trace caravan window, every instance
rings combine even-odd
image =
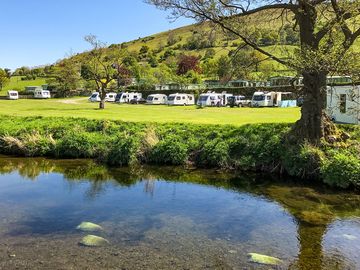
[[[340,112],[342,113],[346,113],[346,98],[347,100],[346,94],[341,94],[340,97]]]
[[[155,97],[154,99],[155,101],[159,100],[159,98]]]
[[[271,100],[271,96],[267,96],[267,100]]]
[[[169,96],[168,100],[171,101],[175,100],[175,96]]]
[[[200,96],[200,99],[198,100],[202,101],[206,101],[208,98],[208,96]]]
[[[181,100],[181,97],[179,96],[175,98],[177,99],[175,100]]]
[[[152,96],[148,96],[147,99],[149,101],[153,101],[154,97]]]
[[[192,100],[192,96],[188,96],[189,100]]]
[[[211,96],[210,99],[211,100],[215,100],[215,96]]]
[[[90,97],[92,98],[96,98],[98,95],[99,94],[94,94]],[[38,94],[37,92],[36,94]]]
[[[181,98],[184,100],[187,98],[184,96]]]
[[[265,100],[265,96],[263,95],[255,95],[253,98],[254,101],[261,101]]]

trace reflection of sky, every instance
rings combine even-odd
[[[336,258],[343,261],[345,265],[349,264],[350,269],[360,269],[360,218],[352,218],[354,219],[342,220],[338,220],[329,225],[326,233],[323,239],[323,245],[324,253],[329,257]]]
[[[99,223],[107,222],[115,224],[123,224],[127,221],[132,226],[140,228],[136,232],[142,232],[167,225],[161,217],[180,217],[186,220],[190,220],[194,225],[187,230],[197,231],[210,239],[225,239],[236,245],[249,247],[249,252],[257,252],[290,259],[294,258],[298,252],[297,227],[292,218],[279,204],[249,193],[237,192],[214,187],[187,183],[160,181],[153,181],[149,194],[149,182],[142,181],[130,187],[120,187],[113,182],[93,183],[84,181],[78,182],[67,182],[61,174],[42,174],[34,181],[24,180],[16,173],[0,176],[0,206],[9,209],[14,213],[21,212],[20,218],[16,220],[14,228],[10,228],[8,234],[13,236],[31,233],[35,234],[59,234],[70,231],[82,221],[87,220]]]

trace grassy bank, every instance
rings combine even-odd
[[[255,124],[236,127],[227,125],[161,124],[157,125],[106,120],[94,120],[69,118],[11,117],[0,117],[0,153],[5,154],[12,154],[24,156],[43,156],[63,158],[93,158],[113,166],[122,166],[132,164],[187,165],[228,169],[285,173],[308,180],[321,180],[331,185],[346,188],[351,187],[360,187],[360,128],[352,126],[340,127],[353,136],[348,142],[332,145],[325,144],[320,148],[316,148],[306,145],[300,147],[294,146],[286,146],[283,141],[283,137],[290,129],[290,124]]]
[[[210,108],[198,109],[194,106],[185,107],[181,106],[176,107],[172,106],[160,106],[117,104],[106,103],[106,109],[102,111],[98,110],[98,103],[89,103],[86,98],[73,98],[71,99],[31,100],[20,100],[14,101],[4,100],[0,100],[0,115],[20,116],[69,117],[76,117],[92,119],[97,119],[120,120],[129,122],[156,123],[182,123],[203,124],[240,125],[256,123],[293,123],[300,118],[300,108]]]

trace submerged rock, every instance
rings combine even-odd
[[[90,222],[82,222],[76,229],[87,232],[92,232],[101,231],[104,229],[101,226]]]
[[[348,240],[357,240],[358,238],[356,236],[347,234],[343,234],[343,237]]]
[[[267,265],[278,265],[282,263],[283,261],[277,258],[260,254],[254,253],[249,253],[248,256],[249,256],[249,260],[250,262],[262,264]]]
[[[81,240],[80,244],[84,246],[91,247],[100,247],[105,246],[109,244],[109,241],[101,237],[96,236],[92,235],[87,235]]]

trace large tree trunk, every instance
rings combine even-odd
[[[308,70],[302,70],[304,88],[303,86],[303,93],[304,101],[301,112],[302,112],[301,118],[294,126],[292,134],[298,142],[302,142],[306,141],[317,146],[320,143],[321,139],[331,134],[331,132],[335,130],[335,128],[325,113],[326,105],[326,101],[327,71],[319,70],[318,62],[313,66],[310,62],[307,66]],[[302,11],[297,14],[300,32],[301,48],[303,54],[305,55],[310,51],[315,52],[319,50],[319,42],[316,37],[315,30],[315,23],[317,19],[317,12],[315,7],[307,0],[300,0],[299,5]],[[312,59],[305,59],[307,61],[312,61]]]
[[[105,110],[105,104],[106,94],[106,90],[102,88],[100,92],[100,100],[101,100],[99,105],[99,109],[103,110],[104,108]]]
[[[301,119],[294,125],[293,133],[298,141],[306,141],[315,145],[319,144],[322,138],[327,137],[335,130],[334,126],[325,113],[326,105],[326,72],[304,72],[303,75],[304,79],[303,81],[304,85],[303,90],[304,102],[301,111]]]

